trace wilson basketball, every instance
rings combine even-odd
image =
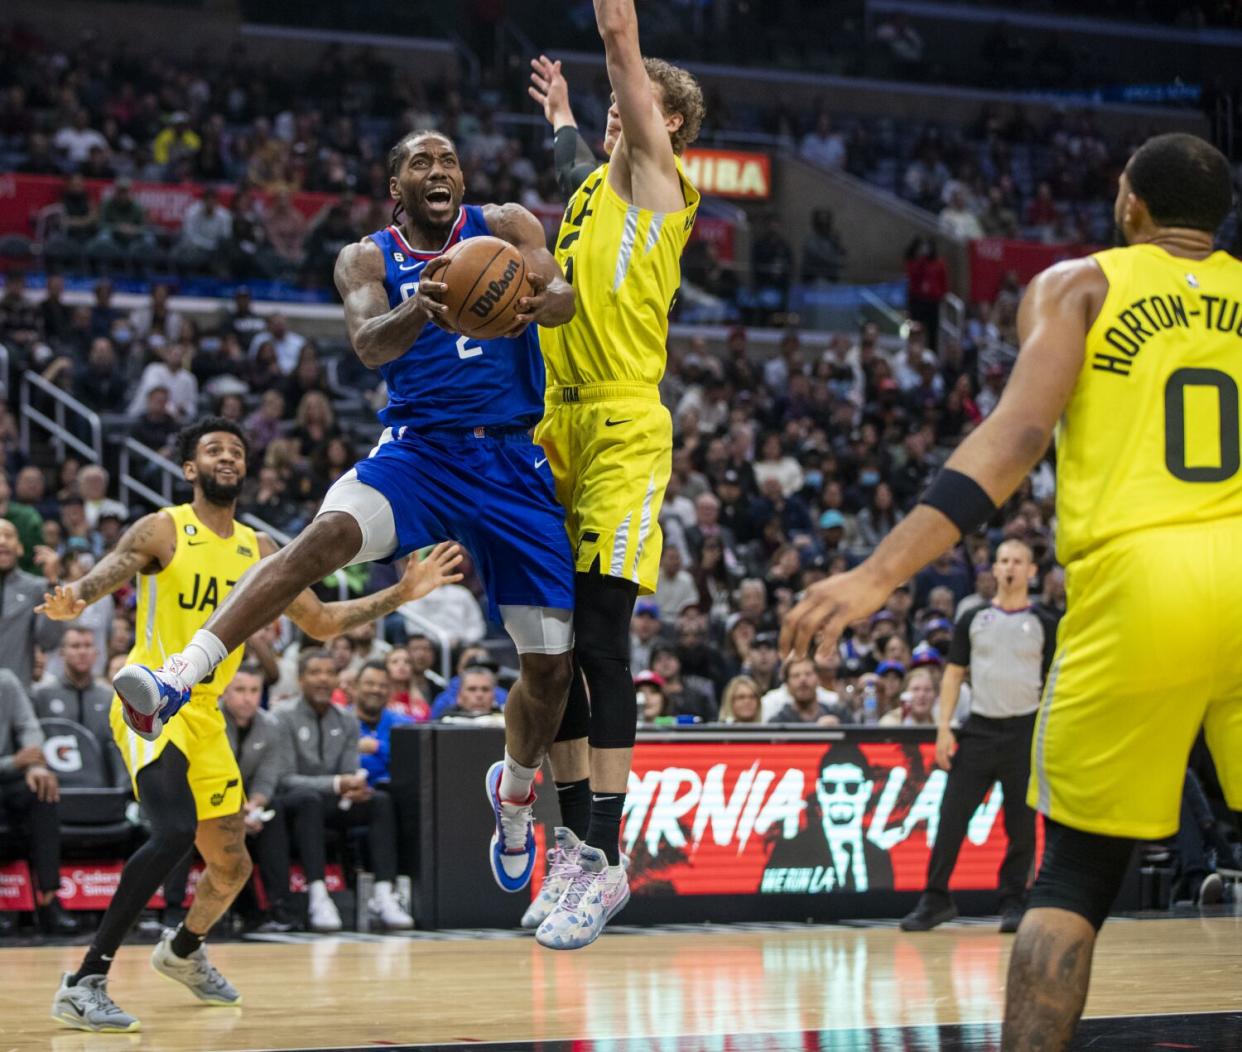
[[[447,327],[475,339],[490,339],[502,336],[513,327],[519,298],[528,288],[524,258],[515,246],[497,237],[466,238],[444,254],[449,264],[433,274],[432,278],[449,286],[442,299],[448,308],[445,323]]]

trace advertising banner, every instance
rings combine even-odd
[[[947,774],[934,766],[934,745],[928,742],[755,742],[641,743],[635,750],[621,843],[632,859],[631,884],[634,894],[721,895],[769,895],[922,890]],[[1006,846],[1001,813],[1002,793],[997,784],[974,815],[950,886],[963,890],[993,890]]]
[[[772,195],[772,175],[770,158],[766,153],[724,149],[689,148],[684,152],[683,161],[687,177],[702,193],[728,198],[752,200],[768,200]]]
[[[983,239],[970,242],[969,249],[971,292],[971,302],[980,303],[994,300],[1005,276],[1011,271],[1016,274],[1020,283],[1024,286],[1037,274],[1058,262],[1088,255],[1100,250],[1102,246],[1062,244],[1052,245],[1035,242],[998,239]]]

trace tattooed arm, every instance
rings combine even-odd
[[[113,551],[109,553],[85,576],[71,584],[58,586],[44,596],[44,601],[35,611],[55,621],[75,620],[86,607],[139,574],[156,573],[171,562],[176,546],[176,531],[171,517],[163,512],[156,512],[143,517],[122,535]]]
[[[462,558],[461,547],[452,543],[441,543],[423,561],[412,556],[407,562],[404,574],[398,583],[371,595],[353,600],[323,603],[310,588],[302,592],[284,612],[299,628],[317,640],[326,640],[358,626],[385,616],[404,603],[424,596],[443,584],[459,582],[463,576],[455,571]],[[266,557],[277,550],[274,542],[265,534],[258,534],[261,556]]]

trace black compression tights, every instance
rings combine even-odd
[[[592,572],[576,574],[575,623],[575,672],[565,713],[556,741],[566,741],[588,737],[592,746],[598,748],[629,748],[634,744],[636,723],[636,695],[629,664],[630,622],[639,587],[633,582]]]
[[[166,876],[193,849],[197,825],[196,805],[188,781],[188,763],[183,753],[170,743],[155,761],[138,773],[137,784],[144,812],[151,826],[151,835],[126,863],[117,888],[81,967],[74,977],[74,981],[86,975],[106,973],[124,938]]]

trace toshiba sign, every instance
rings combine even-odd
[[[703,193],[724,197],[763,200],[772,196],[771,163],[768,155],[754,152],[694,148],[686,151],[683,158],[686,173],[692,183]]]

